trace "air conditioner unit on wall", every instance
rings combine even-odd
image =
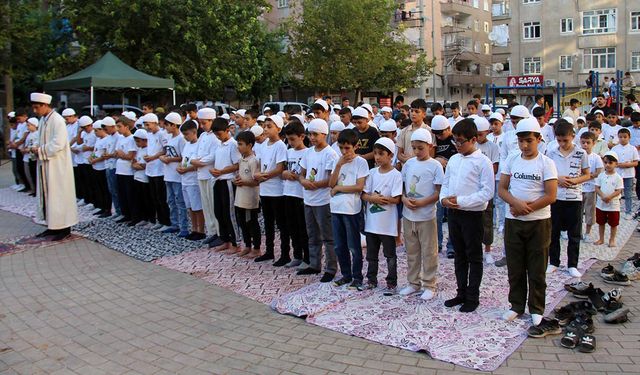
[[[555,86],[556,84],[556,80],[552,79],[545,79],[544,81],[544,85],[547,86]]]

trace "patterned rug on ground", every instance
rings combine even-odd
[[[50,241],[45,238],[38,238],[32,235],[0,241],[0,256],[8,255],[18,253],[26,250],[38,248],[43,248],[68,242],[76,240],[80,238],[79,236],[73,234],[60,241]]]
[[[38,202],[36,197],[32,197],[25,193],[19,193],[10,188],[0,189],[0,209],[17,214],[30,218],[37,224],[44,224],[44,222],[37,219]],[[92,210],[86,207],[78,207],[78,218],[80,222],[92,221],[95,217],[91,212]]]
[[[89,222],[80,223],[73,227],[73,232],[78,234],[86,238],[97,242],[109,248],[142,261],[149,262],[161,257],[173,255],[203,247],[203,241],[192,241],[181,238],[174,234],[166,234],[138,227],[130,227],[125,224],[116,223],[110,218],[103,219],[95,219]]]

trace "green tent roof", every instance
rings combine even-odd
[[[141,88],[174,89],[174,80],[155,77],[139,71],[126,64],[111,52],[107,52],[103,57],[93,64],[80,71],[65,77],[45,82],[44,87],[45,90],[62,90],[94,87],[95,88]]]

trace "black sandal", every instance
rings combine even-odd
[[[563,347],[570,349],[574,349],[582,337],[582,333],[580,332],[568,331],[560,341],[560,345]]]
[[[590,335],[586,334],[588,335],[583,335],[578,345],[577,346],[578,351],[585,353],[591,353],[595,351],[596,347],[596,338],[592,335]]]

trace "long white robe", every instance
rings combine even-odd
[[[53,111],[39,120],[39,138],[37,195],[39,204],[38,218],[46,220],[48,229],[63,229],[78,224],[78,211],[75,196],[75,188],[71,154],[67,134],[65,121],[61,115]]]

